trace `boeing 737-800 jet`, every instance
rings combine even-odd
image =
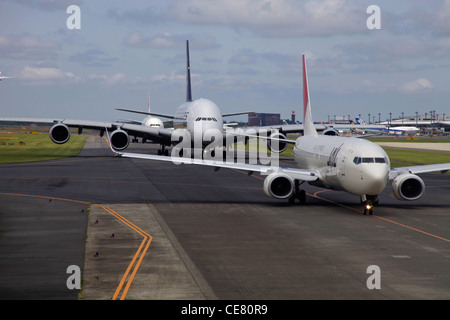
[[[359,196],[364,206],[364,214],[372,214],[373,205],[378,203],[378,198],[391,179],[395,197],[400,200],[415,200],[421,197],[425,189],[424,181],[416,174],[427,172],[450,170],[450,163],[405,167],[391,169],[388,155],[380,146],[367,140],[357,138],[319,135],[312,121],[305,56],[303,56],[303,96],[304,136],[299,137],[294,143],[293,155],[297,168],[285,168],[277,166],[260,165],[189,158],[172,157],[118,152],[113,149],[111,150],[122,157],[173,162],[177,164],[192,164],[246,170],[250,172],[259,172],[267,176],[264,181],[264,191],[268,196],[278,199],[289,199],[290,203],[298,199],[304,203],[305,191],[298,188],[301,183],[306,182],[316,186],[343,191]],[[282,139],[282,142],[291,143],[291,141]]]

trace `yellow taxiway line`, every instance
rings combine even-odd
[[[128,266],[118,285],[112,298],[112,300],[116,300],[123,287],[126,281],[125,289],[124,287],[120,300],[124,300],[127,294],[136,274],[153,238],[153,237],[122,216],[112,209],[106,206],[98,204],[92,204],[88,202],[78,200],[54,197],[34,195],[11,193],[0,193],[0,195],[13,196],[36,198],[56,200],[62,201],[79,203],[87,205],[91,204],[100,208],[112,215],[117,219],[130,228],[141,235],[143,239],[139,247],[132,260]],[[133,267],[133,270],[129,278],[128,275]]]

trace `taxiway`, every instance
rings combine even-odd
[[[304,185],[307,192],[307,205],[293,206],[264,196],[261,176],[223,169],[216,172],[211,168],[114,157],[104,139],[90,136],[80,155],[75,158],[35,163],[0,165],[0,299],[109,299],[114,298],[137,299],[424,299],[450,299],[450,187],[448,175],[434,174],[422,175],[427,187],[425,195],[416,202],[403,202],[393,199],[390,187],[381,195],[380,206],[375,208],[374,216],[363,216],[358,197]],[[81,291],[66,289],[67,265],[82,265],[84,283]],[[366,284],[368,278],[367,267],[377,265],[381,272],[381,289],[369,289]],[[154,146],[131,144],[129,152],[155,152]]]

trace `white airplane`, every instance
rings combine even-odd
[[[124,119],[118,120],[121,122],[131,124],[139,124],[145,126],[157,128],[164,128],[164,124],[161,119],[158,118],[150,115],[146,117],[141,121],[136,120]],[[148,113],[152,112],[151,111],[150,106],[150,91],[148,94]],[[138,138],[134,136],[134,139],[131,140],[134,142],[138,142]],[[147,142],[145,136],[142,140],[143,143]]]
[[[0,81],[5,79],[12,78],[14,77],[5,76],[1,76],[1,71],[0,74]]]
[[[146,117],[142,120],[143,121],[124,119],[126,120],[120,120],[129,123],[140,124],[142,125],[152,127],[164,128],[164,125],[161,119],[158,118],[151,115],[150,115]],[[151,113],[150,104],[150,93],[148,93],[148,111],[149,115]]]
[[[380,146],[367,140],[350,137],[319,135],[312,121],[305,57],[303,54],[303,64],[304,136],[299,137],[294,143],[293,155],[297,166],[296,168],[251,164],[189,158],[172,157],[120,152],[111,148],[113,152],[123,157],[172,162],[176,164],[192,164],[245,170],[267,175],[264,181],[264,191],[268,196],[278,199],[288,199],[292,203],[298,198],[302,204],[305,200],[305,191],[298,188],[300,184],[306,182],[316,186],[343,191],[359,196],[364,206],[363,214],[372,214],[374,205],[378,203],[378,197],[386,187],[389,181],[393,180],[392,186],[395,197],[400,200],[415,200],[421,197],[425,189],[424,181],[416,174],[427,172],[450,170],[450,163],[395,168],[391,169],[388,155]],[[279,139],[286,143],[292,143],[291,140]]]
[[[190,139],[197,149],[208,147],[213,139],[206,133],[213,132],[220,132],[223,138],[222,145],[230,144],[228,137],[233,136],[234,141],[243,139],[242,135],[234,134],[229,126],[224,125],[222,118],[251,113],[249,112],[241,112],[222,114],[219,108],[213,101],[202,98],[193,101],[192,96],[190,73],[189,44],[187,39],[186,44],[186,102],[181,105],[173,115],[124,109],[118,110],[153,116],[145,119],[150,121],[150,125],[142,125],[142,123],[105,122],[84,120],[20,118],[0,118],[0,122],[41,123],[52,125],[49,132],[51,140],[58,144],[63,144],[69,141],[71,133],[70,128],[77,128],[80,135],[84,128],[99,131],[102,137],[105,131],[111,132],[110,141],[115,150],[124,151],[129,145],[131,135],[135,142],[140,136],[144,142],[148,140],[161,145],[158,154],[169,155],[166,146],[176,145],[186,138]],[[294,125],[259,127],[254,128],[267,130],[271,139],[266,140],[270,150],[275,153],[284,151],[287,145],[284,141],[285,137],[284,133],[303,131],[303,125]],[[152,124],[156,117],[162,117],[174,120],[174,128],[167,128]],[[316,125],[317,129],[326,135],[338,135],[337,130],[328,126]],[[187,137],[172,136],[175,128],[187,128]],[[279,143],[270,143],[276,139]]]
[[[413,135],[419,132],[420,132],[420,128],[409,126],[399,126],[397,127],[391,127],[387,129],[387,132],[390,134],[402,134]]]
[[[251,112],[242,112],[222,114],[218,106],[213,101],[203,98],[193,100],[192,95],[190,71],[189,42],[187,39],[186,44],[186,102],[179,107],[174,115],[149,112],[145,112],[134,110],[119,108],[116,110],[134,113],[167,118],[174,120],[174,128],[185,128],[193,144],[196,137],[200,137],[201,143],[201,147],[205,147],[211,143],[210,139],[204,139],[206,133],[213,131],[224,132],[224,128],[223,117],[227,117],[246,114]],[[164,148],[173,144],[179,143],[179,137],[173,140],[172,133],[168,134],[161,131],[154,135],[150,135],[144,138],[160,141],[162,148],[158,153],[168,155],[168,151]],[[201,128],[200,133],[193,128]]]
[[[77,128],[80,135],[84,128],[99,131],[102,137],[105,131],[111,132],[110,139],[111,144],[117,151],[125,150],[129,145],[130,140],[129,136],[142,137],[143,141],[150,140],[161,145],[161,149],[157,153],[167,155],[169,151],[164,148],[173,144],[179,144],[181,137],[173,137],[174,128],[164,128],[163,125],[152,125],[158,122],[155,117],[164,117],[174,120],[174,127],[178,128],[182,127],[186,128],[192,142],[200,142],[198,147],[203,148],[207,146],[211,143],[211,138],[205,140],[205,133],[214,130],[224,133],[224,129],[222,117],[234,116],[244,114],[248,114],[250,112],[241,112],[225,114],[222,115],[220,110],[216,104],[210,100],[202,98],[196,100],[192,100],[190,73],[189,48],[189,42],[186,40],[186,53],[187,57],[186,62],[186,102],[179,107],[174,115],[138,111],[122,109],[117,109],[119,110],[149,115],[143,122],[150,125],[141,125],[140,123],[106,122],[82,120],[54,119],[24,118],[0,118],[0,123],[4,122],[25,123],[40,123],[52,125],[49,131],[50,138],[57,144],[63,144],[69,141],[71,133],[69,128]],[[203,128],[200,132],[194,128]]]
[[[402,126],[388,127],[390,126],[384,127],[385,126],[381,127],[382,128],[370,127],[366,128],[367,131],[376,131],[385,132],[389,134],[402,134],[413,135],[419,132],[420,132],[420,128],[419,128],[412,126]],[[359,118],[356,118],[356,122],[357,124],[366,125],[365,121]]]

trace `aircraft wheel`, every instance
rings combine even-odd
[[[295,203],[295,201],[296,197],[294,193],[288,200],[290,205],[294,205]]]
[[[306,201],[306,194],[305,190],[299,190],[295,192],[294,192],[292,196],[288,199],[290,205],[296,204],[295,203],[295,201],[298,200],[300,205],[305,203]]]
[[[306,201],[306,194],[305,190],[300,190],[299,195],[298,193],[298,197],[300,204],[304,204]]]

